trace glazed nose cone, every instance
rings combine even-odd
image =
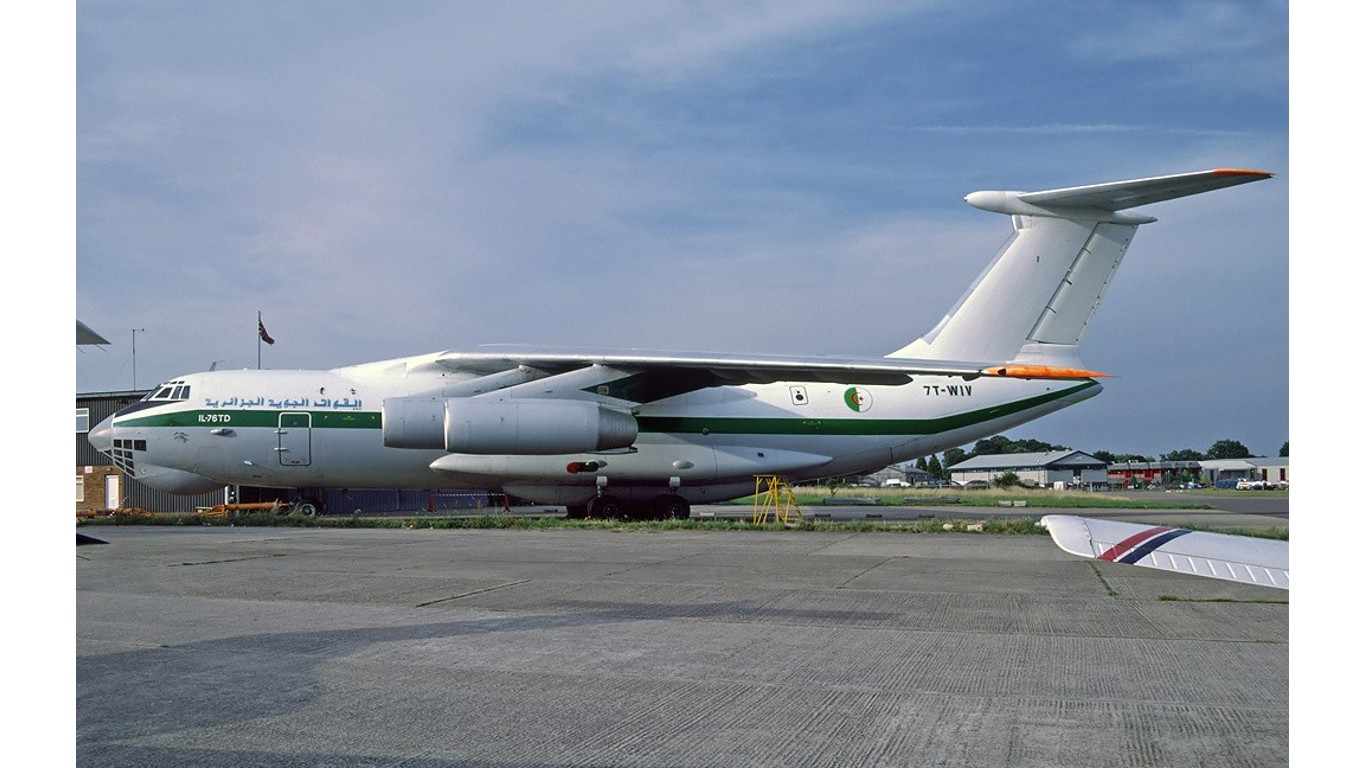
[[[106,418],[88,432],[87,439],[90,444],[97,450],[106,453],[112,450],[113,430],[113,415]]]

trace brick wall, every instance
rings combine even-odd
[[[76,511],[78,515],[106,511],[105,486],[105,477],[120,474],[119,468],[112,466],[77,466],[77,479],[80,484],[79,498],[76,503]],[[120,483],[120,495],[126,493],[124,486],[127,478],[121,478]],[[123,502],[121,497],[118,501]]]

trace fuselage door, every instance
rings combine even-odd
[[[279,415],[277,434],[277,452],[281,466],[308,466],[311,462],[311,414],[304,412],[284,412]]]

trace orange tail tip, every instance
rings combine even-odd
[[[1218,175],[1253,176],[1261,178],[1274,178],[1275,173],[1259,170],[1235,168],[1218,168],[1212,172]]]
[[[1074,379],[1099,378],[1109,377],[1109,374],[1082,369],[1068,368],[1040,365],[1008,365],[1004,366],[986,368],[981,371],[982,375],[1010,378]]]

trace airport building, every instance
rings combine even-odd
[[[1210,460],[1200,462],[1202,475],[1205,483],[1210,485],[1231,484],[1241,480],[1261,483],[1266,487],[1289,487],[1289,457],[1248,457],[1250,458]]]
[[[1110,485],[1115,488],[1130,488],[1154,485],[1167,485],[1199,480],[1202,476],[1201,461],[1191,460],[1187,461],[1133,461],[1119,462],[1109,466],[1108,471]]]
[[[1177,461],[1127,461],[1107,465],[1099,459],[1078,451],[1057,451],[1045,453],[1030,453],[977,456],[949,467],[953,482],[960,486],[969,484],[993,485],[1004,472],[1012,472],[1026,485],[1050,487],[1084,488],[1094,490],[1176,485],[1190,482],[1207,486],[1246,487],[1251,483],[1257,488],[1287,488],[1289,481],[1289,457],[1254,457],[1235,459]]]
[[[1110,486],[1124,488],[1153,485],[1171,485],[1193,481],[1202,485],[1235,487],[1238,481],[1258,482],[1267,487],[1289,487],[1289,457],[1249,457],[1248,458],[1187,461],[1130,461],[1113,464],[1109,467]]]
[[[1109,484],[1106,462],[1080,451],[1065,450],[1047,452],[982,455],[971,458],[948,467],[952,481],[963,487],[970,483],[991,485],[1006,472],[1013,473],[1025,486],[1100,489],[1108,488]]]

